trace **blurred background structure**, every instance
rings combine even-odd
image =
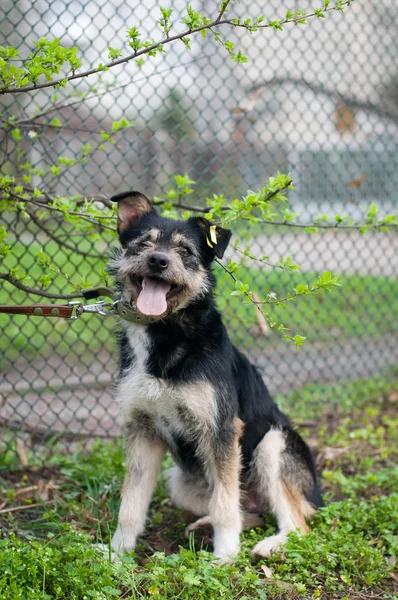
[[[141,69],[133,62],[77,84],[69,103],[57,104],[66,92],[50,90],[2,97],[2,113],[19,119],[31,117],[38,108],[54,107],[49,117],[26,121],[23,159],[44,171],[57,156],[74,157],[85,142],[96,148],[104,131],[120,118],[133,119],[134,127],[119,132],[116,145],[88,155],[86,162],[75,165],[48,179],[49,192],[61,195],[108,195],[132,188],[143,191],[149,196],[162,196],[177,174],[187,173],[196,182],[194,203],[214,193],[224,193],[228,200],[260,187],[275,172],[291,172],[295,189],[289,192],[289,205],[303,224],[323,214],[362,218],[373,200],[383,215],[398,209],[398,4],[392,0],[354,2],[344,14],[332,12],[324,19],[310,19],[306,26],[286,26],[283,32],[267,30],[252,35],[236,30],[227,34],[251,61],[245,65],[234,64],[212,38],[194,37],[191,52],[179,41],[170,45],[166,54],[145,61]],[[276,271],[248,261],[246,279],[261,298],[272,292],[280,296],[305,280],[309,284],[324,270],[341,274],[343,287],[333,293],[302,298],[272,314],[292,330],[308,337],[305,344],[298,352],[259,320],[253,307],[230,295],[232,284],[220,272],[218,300],[233,341],[248,353],[274,393],[309,383],[355,379],[398,368],[398,233],[365,233],[329,229],[315,234],[289,226],[255,227],[237,232],[256,256],[268,255],[271,263],[289,255],[303,268],[301,274]],[[112,317],[83,316],[79,321],[45,320],[1,316],[0,363],[0,419],[7,433],[28,434],[33,442],[57,434],[110,436],[119,434],[112,389],[118,361],[112,337],[116,324]],[[84,65],[95,65],[108,59],[107,47],[126,48],[126,29],[136,25],[146,39],[157,36],[158,5],[154,0],[50,1],[3,0],[0,16],[1,43],[15,45],[26,54],[38,37],[61,37],[64,44],[78,45]],[[2,216],[18,239],[17,252],[6,259],[8,269],[20,265],[35,282],[37,252],[41,247],[70,277],[98,279],[111,244],[106,234],[74,239],[72,230],[54,218],[41,225],[12,214]],[[281,18],[287,10],[296,10],[295,0],[270,0],[264,8],[259,1],[244,1],[232,7],[237,14]],[[1,170],[15,175],[21,167],[10,131],[0,131]],[[39,301],[5,284],[0,291],[0,303],[30,303]],[[42,227],[75,247],[75,253],[52,240]],[[176,1],[173,21],[182,16],[185,2]],[[68,284],[56,276],[52,289],[67,290]],[[210,5],[202,0],[193,5],[208,15]],[[314,8],[304,1],[299,8]]]

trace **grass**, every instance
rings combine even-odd
[[[27,445],[25,450],[32,467],[21,467],[18,457],[22,454],[15,444],[2,454],[0,469],[1,499],[0,524],[5,534],[0,541],[0,599],[99,599],[156,597],[160,599],[188,598],[253,600],[257,599],[302,598],[341,599],[398,598],[397,558],[398,552],[398,374],[391,371],[388,376],[337,384],[313,384],[279,397],[278,403],[292,415],[314,451],[326,497],[326,507],[316,515],[309,534],[301,538],[292,533],[282,551],[267,561],[253,562],[249,552],[257,541],[275,531],[275,522],[265,514],[265,530],[256,529],[242,535],[242,553],[234,566],[216,567],[211,563],[211,545],[208,535],[184,538],[184,514],[170,505],[161,478],[151,505],[147,528],[135,553],[124,557],[121,563],[113,564],[93,547],[94,540],[107,544],[114,529],[124,469],[122,443],[117,440],[111,442],[95,441],[88,450],[76,444],[65,453],[65,446],[55,441],[31,454]],[[40,452],[47,458],[45,467],[40,466]]]
[[[348,275],[341,278],[342,287],[332,292],[303,297],[288,303],[286,307],[270,307],[269,314],[290,329],[291,333],[300,333],[312,341],[316,340],[326,343],[331,340],[341,340],[348,336],[369,337],[398,333],[398,280],[394,278]],[[75,321],[45,319],[0,315],[0,328],[4,334],[0,337],[0,362],[6,370],[8,363],[22,354],[46,357],[54,352],[60,356],[71,354],[81,358],[82,354],[95,356],[102,348],[111,353],[116,319],[86,315]],[[244,349],[252,351],[274,347],[278,343],[286,343],[273,331],[265,338],[259,326],[254,306],[230,295],[234,288],[234,284],[227,274],[217,268],[218,282],[217,301],[233,341]],[[265,268],[250,266],[241,277],[263,299],[272,291],[282,298],[300,283],[313,283],[317,278],[317,273],[270,271]],[[99,273],[105,268],[106,252],[103,261],[66,253],[51,240],[42,248],[46,254],[53,257],[52,262],[76,283],[87,280],[94,286],[100,283]],[[4,260],[4,269],[10,269],[19,264],[21,271],[26,271],[29,275],[28,285],[33,285],[42,271],[34,255],[41,249],[41,244],[35,241],[28,245],[20,242],[15,245],[13,254]],[[27,298],[26,294],[6,282],[0,291],[0,304],[20,304],[38,301],[37,297]],[[54,291],[70,290],[69,284],[55,273],[50,289]],[[89,242],[81,242],[80,249],[86,252],[90,247]]]

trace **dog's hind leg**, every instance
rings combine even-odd
[[[254,555],[262,557],[268,557],[280,547],[286,540],[289,532],[294,531],[306,534],[309,530],[306,520],[311,517],[322,503],[321,495],[318,488],[310,450],[300,436],[292,429],[275,429],[270,430],[264,437],[255,450],[252,469],[252,473],[255,478],[258,493],[267,503],[271,512],[277,520],[279,533],[263,540],[257,544],[253,550]]]
[[[177,507],[190,512],[201,517],[207,515],[209,511],[209,503],[211,495],[211,490],[208,484],[204,481],[186,473],[178,466],[174,466],[167,470],[166,474],[167,480],[167,486],[170,498],[173,504]]]
[[[241,516],[242,518],[242,529],[252,529],[258,527],[264,527],[265,523],[263,518],[259,514],[243,512]],[[188,537],[190,533],[199,529],[203,527],[212,526],[213,524],[211,517],[208,515],[203,517],[192,523],[186,527],[185,532],[186,537]]]
[[[206,482],[183,472],[177,465],[167,470],[166,474],[167,480],[167,486],[170,498],[173,504],[177,507],[190,512],[201,517],[189,525],[188,525],[185,531],[187,537],[192,532],[202,527],[213,526],[212,520],[209,514],[209,504],[211,496],[211,488]],[[242,512],[242,525],[243,529],[250,529],[264,526],[264,521],[258,514],[247,512]]]

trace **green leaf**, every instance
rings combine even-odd
[[[321,277],[320,275],[319,282],[323,284],[330,282],[332,279],[332,274],[329,272],[325,272]]]
[[[303,345],[305,340],[306,340],[306,337],[296,334],[292,339],[295,344],[297,350],[301,345]]]
[[[52,165],[50,170],[53,176],[57,176],[60,172],[61,170],[60,166],[56,165]]]
[[[17,129],[12,130],[11,134],[14,140],[15,141],[17,142],[21,140],[21,131],[19,128],[15,128]]]
[[[109,46],[108,49],[108,53],[109,57],[111,60],[115,60],[121,56],[122,54],[121,50],[113,48]]]
[[[296,286],[295,290],[296,294],[298,294],[300,295],[308,293],[309,289],[308,285],[304,284],[300,284]]]

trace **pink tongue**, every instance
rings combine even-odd
[[[166,282],[145,277],[143,281],[142,289],[136,301],[137,308],[143,315],[152,316],[162,316],[167,310],[167,304],[166,295],[170,289],[171,285]]]

